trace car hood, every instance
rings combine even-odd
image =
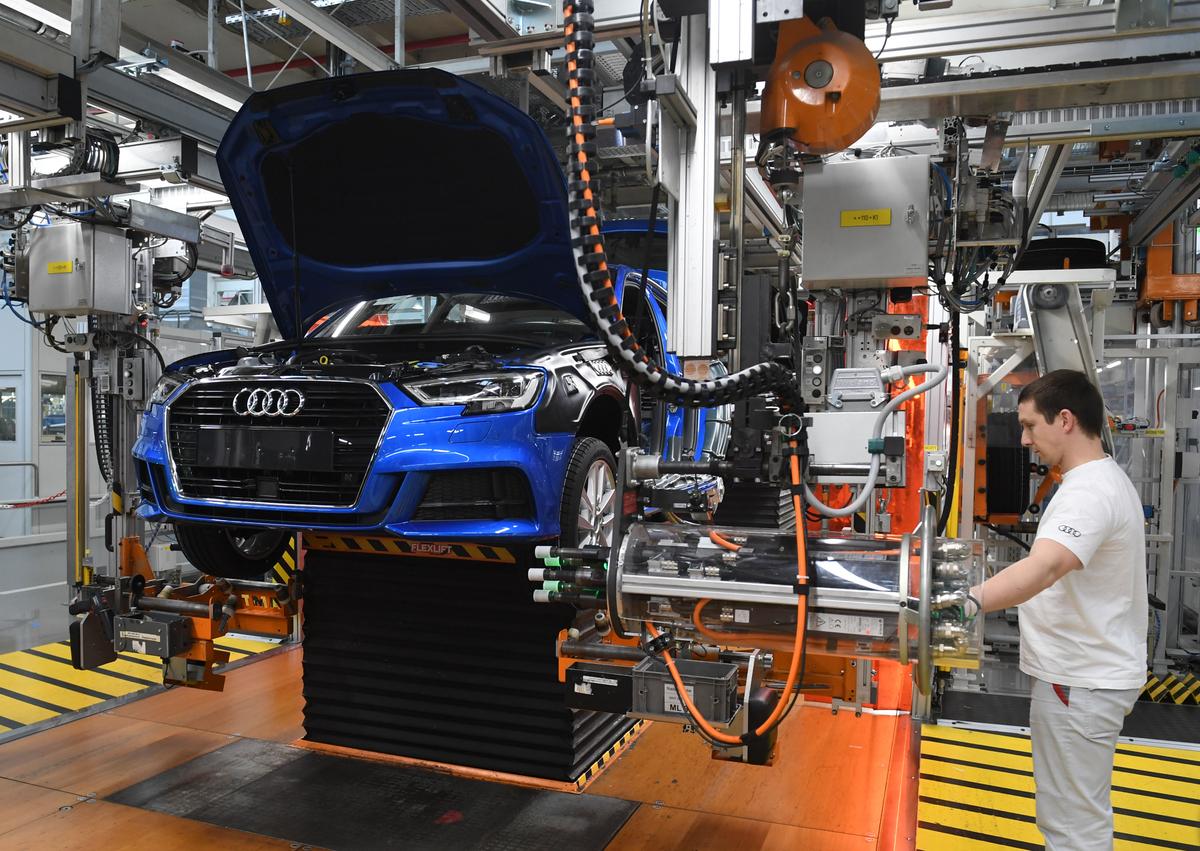
[[[436,69],[412,69],[330,78],[251,95],[230,124],[217,153],[219,170],[280,331],[294,337],[297,315],[304,328],[331,308],[348,301],[431,291],[497,291],[544,300],[586,320],[588,313],[579,289],[571,247],[564,176],[550,144],[534,121],[511,105],[470,82]]]

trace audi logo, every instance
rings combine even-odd
[[[1058,529],[1060,531],[1071,535],[1076,538],[1081,537],[1081,532],[1071,527],[1064,524],[1059,526]]]
[[[295,389],[282,389],[278,388],[268,389],[243,387],[235,396],[232,403],[234,414],[257,417],[292,417],[301,412],[306,400],[304,394]]]

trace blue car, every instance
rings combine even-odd
[[[642,406],[590,329],[571,254],[565,181],[555,153],[538,126],[526,115],[471,83],[437,70],[409,70],[329,79],[252,95],[230,125],[217,155],[221,173],[284,341],[256,348],[206,353],[172,364],[153,392],[134,449],[139,475],[141,517],[171,522],[188,561],[207,572],[236,577],[260,576],[275,561],[292,530],[490,544],[558,539],[569,545],[609,544],[615,515],[614,453],[621,442],[644,440],[678,454],[684,429],[683,412]],[[681,366],[665,349],[665,275],[613,267],[626,317],[640,316],[640,344],[673,372]],[[712,421],[705,442],[696,437],[689,453],[714,452]]]

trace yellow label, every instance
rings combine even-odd
[[[930,445],[926,444],[923,451],[930,452],[935,452],[940,451],[940,446],[936,445]]]
[[[71,261],[58,261],[47,263],[47,274],[65,274],[74,272],[74,263]]]
[[[851,227],[886,226],[891,225],[891,208],[882,208],[880,209],[854,210],[842,210],[840,216],[840,226],[844,228]]]

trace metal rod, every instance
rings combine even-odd
[[[131,599],[131,606],[146,611],[154,611],[170,613],[199,615],[205,617],[211,617],[212,611],[210,605],[191,601],[142,596]]]
[[[253,72],[250,57],[248,33],[247,20],[245,10],[244,0],[239,0],[239,8],[241,12],[241,19],[245,59],[245,63],[247,72],[247,86],[253,90]]]
[[[743,235],[745,187],[745,143],[746,97],[740,77],[735,79],[732,103],[732,117],[730,167],[730,249],[732,253],[732,266],[730,270],[730,282],[737,296],[737,329],[744,314],[743,283],[744,254]],[[741,340],[736,340],[737,344],[732,351],[730,369],[736,371],[741,368]]]
[[[36,498],[40,495],[39,468],[37,463],[30,461],[18,461],[16,462],[0,462],[0,467],[22,467],[27,466],[32,468],[33,472],[33,497]]]
[[[404,67],[405,61],[405,16],[406,12],[405,5],[405,0],[395,0],[394,36],[393,57],[397,67]]]
[[[217,0],[208,0],[207,15],[207,50],[206,59],[209,67],[218,69],[217,58],[216,39],[215,35],[216,31]]]

